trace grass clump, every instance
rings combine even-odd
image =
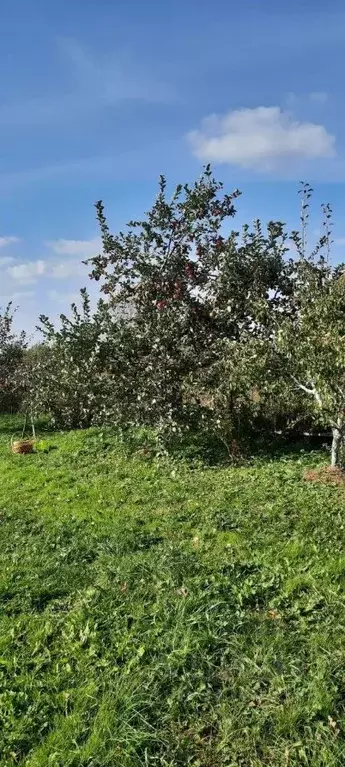
[[[325,462],[322,454],[283,455],[277,460],[263,458],[241,468],[190,466],[181,460],[155,459],[125,444],[109,431],[96,429],[45,436],[44,443],[56,447],[25,456],[11,454],[7,443],[14,424],[3,418],[0,437],[0,767],[103,767],[117,765],[124,767],[250,767],[341,766],[345,755],[345,624],[344,489],[305,481],[302,473]]]

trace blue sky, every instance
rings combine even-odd
[[[345,26],[344,0],[245,1],[219,0],[214,6],[207,0],[145,0],[69,0],[12,0],[1,10],[0,55],[2,74],[0,85],[0,306],[12,298],[19,307],[16,323],[32,330],[39,312],[55,317],[66,308],[88,278],[80,260],[98,251],[98,235],[93,206],[96,199],[103,199],[114,230],[148,209],[155,194],[158,174],[165,173],[170,184],[194,179],[208,160],[229,191],[238,186],[244,193],[238,205],[238,224],[260,216],[264,220],[277,217],[296,227],[298,215],[297,189],[300,178],[310,181],[315,189],[315,207],[329,200],[335,211],[334,259],[345,260],[345,224],[343,213],[345,186],[345,155],[343,77]]]

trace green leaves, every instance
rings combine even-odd
[[[17,408],[20,401],[20,392],[16,390],[15,381],[15,377],[19,366],[23,358],[24,352],[27,346],[27,340],[24,331],[18,336],[13,331],[14,312],[10,302],[2,313],[0,311],[0,412],[6,412]]]
[[[344,387],[345,375],[345,288],[342,278],[338,277],[330,267],[326,269],[323,260],[309,264],[303,260],[296,263],[294,282],[294,299],[298,307],[297,313],[285,318],[280,324],[277,334],[277,347],[286,362],[286,373],[291,376],[297,386],[310,395],[315,412],[326,426],[336,422],[339,414],[345,406],[345,391]]]
[[[195,402],[205,383],[198,378],[208,369],[212,379],[222,357],[224,342],[244,339],[245,332],[258,335],[262,327],[267,334],[269,291],[275,291],[271,306],[278,310],[286,282],[284,261],[286,234],[282,224],[271,222],[265,235],[259,222],[255,222],[253,232],[244,227],[241,239],[235,231],[224,237],[224,224],[235,215],[234,203],[240,192],[223,193],[222,185],[213,176],[209,165],[194,184],[177,185],[172,197],[168,197],[166,179],[161,175],[157,199],[143,221],[131,221],[127,232],[110,235],[102,203],[97,203],[97,214],[103,239],[104,253],[91,261],[93,268],[91,276],[101,281],[110,303],[127,320],[116,329],[122,338],[121,380],[134,395],[130,404],[126,395],[117,404],[118,411],[127,409],[130,421],[170,425],[173,430],[185,419],[184,394],[193,381],[195,388],[191,395]],[[243,380],[242,390],[248,385]]]
[[[292,419],[309,416],[328,425],[340,424],[345,388],[345,293],[341,268],[330,268],[331,216],[330,206],[323,206],[324,218],[323,234],[309,256],[307,234],[311,188],[306,183],[301,190],[301,231],[289,235],[283,222],[269,221],[266,230],[258,219],[238,232],[229,230],[239,192],[226,193],[208,165],[194,184],[179,184],[169,197],[165,176],[160,177],[157,197],[142,221],[131,220],[126,231],[111,235],[101,200],[96,205],[104,252],[91,260],[91,277],[99,281],[108,301],[100,300],[93,315],[87,290],[81,290],[81,306],[72,305],[70,315],[61,315],[58,330],[46,316],[39,319],[45,342],[38,356],[28,355],[21,369],[24,402],[50,414],[55,425],[63,428],[84,427],[97,422],[154,426],[165,439],[197,426],[212,429],[227,446],[246,441],[249,432],[257,428],[259,417],[276,428],[272,414],[277,396],[287,422],[290,396],[294,398]],[[286,258],[293,240],[298,258]]]

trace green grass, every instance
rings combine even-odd
[[[0,419],[0,767],[185,767],[291,767],[297,765],[340,767],[345,764],[345,498],[343,489],[303,482],[303,469],[326,460],[319,452],[262,460],[241,468],[192,468],[184,461],[160,461],[133,454],[110,433],[98,430],[44,436],[43,450],[33,455],[12,455],[8,447],[14,421]]]

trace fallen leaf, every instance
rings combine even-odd
[[[266,616],[272,620],[276,620],[280,619],[281,616],[279,612],[275,609],[270,609],[267,614],[268,615]]]
[[[334,733],[335,737],[336,736],[338,735],[340,731],[338,727],[337,722],[330,716],[328,716],[328,722],[330,727]]]

